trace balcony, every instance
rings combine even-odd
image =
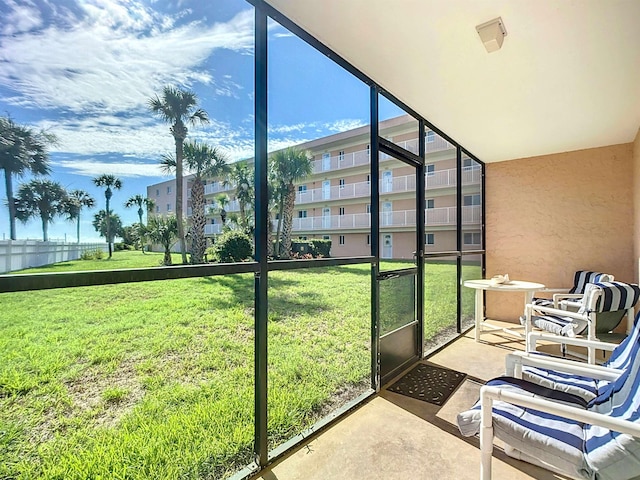
[[[339,200],[370,197],[371,193],[370,182],[359,182],[344,185],[316,188],[297,192],[296,204],[306,204],[323,201]],[[425,180],[426,190],[454,187],[457,185],[457,169],[447,169],[427,173]],[[380,193],[402,193],[416,191],[415,175],[393,177],[390,181],[382,179],[379,183]],[[464,167],[463,172],[463,185],[475,184],[479,185],[481,181],[481,167]]]
[[[223,182],[217,181],[205,185],[204,194],[209,195],[226,192],[235,191],[235,185],[227,184],[223,184]]]
[[[370,214],[366,213],[359,214],[329,215],[299,218],[293,218],[293,231],[337,230],[344,229],[358,229],[371,227]],[[380,212],[380,227],[414,227],[416,223],[415,210]],[[456,226],[456,207],[442,207],[425,210],[425,220],[426,226]],[[480,225],[482,211],[480,205],[464,206],[462,210],[462,225]]]
[[[205,224],[205,235],[213,235],[222,233],[222,224]]]
[[[370,162],[370,155],[368,149],[358,151],[336,156],[328,157],[313,161],[313,174],[368,165]],[[428,154],[447,150],[455,148],[450,143],[443,139],[436,136],[433,141],[425,143],[426,153]],[[413,153],[418,154],[418,143],[417,138],[403,142],[397,142],[398,145]],[[389,160],[393,158],[383,153],[380,157],[381,161]]]

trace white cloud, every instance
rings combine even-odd
[[[251,53],[253,48],[253,10],[242,11],[227,22],[207,25],[202,22],[192,22],[176,26],[173,18],[157,13],[137,2],[95,0],[80,3],[85,15],[72,26],[51,25],[36,33],[25,33],[1,38],[0,47],[0,83],[16,93],[11,97],[3,99],[6,103],[45,109],[59,108],[83,114],[94,112],[125,112],[144,108],[147,97],[167,83],[187,85],[197,82],[217,87],[221,94],[228,95],[237,87],[230,79],[222,79],[220,85],[203,67],[204,61],[217,49],[228,49],[242,53]],[[11,10],[17,15],[18,7]]]
[[[140,163],[118,162],[106,162],[93,159],[75,159],[71,160],[63,160],[53,161],[52,164],[69,170],[69,173],[76,175],[92,177],[102,174],[113,174],[123,178],[133,177],[163,176],[166,174],[161,171],[159,163]]]
[[[14,35],[22,32],[26,32],[39,27],[42,25],[42,18],[38,9],[34,5],[29,2],[24,2],[22,5],[12,0],[6,0],[6,6],[10,11],[4,13],[4,17],[2,23],[2,34],[7,35]]]

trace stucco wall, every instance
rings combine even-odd
[[[638,283],[640,279],[640,129],[639,129],[633,144],[633,180],[634,202],[634,258],[637,266],[635,270],[635,282]]]
[[[637,278],[637,252],[634,256],[634,164],[639,164],[638,153],[640,140],[635,141],[635,161],[633,143],[488,164],[486,170],[486,210],[487,278],[497,274],[508,273],[512,279],[536,281],[551,287],[570,286],[575,270],[588,269],[612,273],[619,280],[632,282]],[[522,311],[523,295],[487,292],[487,317],[515,322]]]

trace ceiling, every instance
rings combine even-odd
[[[483,161],[492,162],[632,142],[640,126],[640,0],[288,0],[266,0],[274,7],[450,136]],[[488,54],[474,26],[501,16],[507,31],[502,49]]]

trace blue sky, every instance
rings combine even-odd
[[[122,179],[123,189],[114,193],[112,204],[126,226],[138,220],[135,209],[126,210],[122,205],[132,194],[146,194],[146,186],[166,179],[158,168],[159,157],[175,148],[167,125],[148,113],[147,100],[169,84],[193,90],[212,121],[207,125],[190,129],[190,137],[222,148],[232,161],[253,156],[253,81],[254,72],[253,7],[243,0],[175,0],[171,1],[153,0],[0,0],[0,97],[0,115],[8,114],[18,123],[44,129],[58,136],[59,144],[51,149],[52,178],[69,189],[84,189],[95,197],[100,208],[104,208],[104,192],[93,186],[91,179],[103,173],[112,173]],[[367,124],[369,88],[276,23],[269,22],[269,149],[273,150]],[[75,225],[58,218],[50,227],[49,238],[75,240]],[[10,237],[3,177],[1,184],[0,238]],[[25,225],[17,223],[18,238],[42,238],[38,220]],[[90,222],[95,210],[83,211],[82,241],[99,240]]]

